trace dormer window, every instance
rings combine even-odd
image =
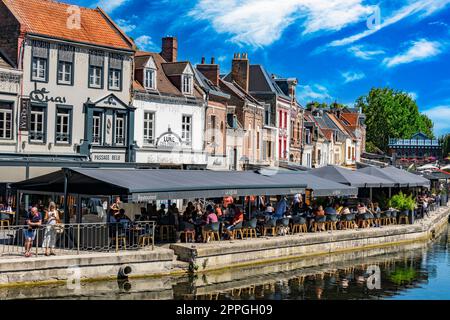
[[[147,68],[145,69],[144,70],[144,85],[146,89],[151,89],[155,90],[156,88],[156,70],[154,69]]]
[[[191,75],[183,75],[182,78],[182,93],[185,94],[192,94],[193,92],[193,76]]]

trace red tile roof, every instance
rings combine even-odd
[[[350,126],[357,126],[358,124],[358,119],[359,115],[355,113],[341,113],[341,117],[348,122]]]
[[[68,28],[67,22],[72,12],[68,9],[71,5],[48,0],[0,0],[6,5],[21,24],[22,31],[27,33],[72,41],[122,49],[133,49],[133,43],[108,16],[101,8],[92,9],[80,7],[80,28]]]

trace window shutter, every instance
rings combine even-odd
[[[71,47],[65,47],[61,46],[59,49],[58,54],[58,60],[60,61],[69,62],[73,62],[74,56],[74,49]]]
[[[97,52],[91,52],[90,55],[90,65],[92,66],[103,67],[104,57],[105,56],[101,53]]]
[[[121,56],[117,55],[110,55],[109,60],[109,68],[118,69],[122,69],[123,58]]]
[[[48,54],[49,46],[47,43],[39,42],[34,42],[33,44],[33,48],[32,53],[33,57],[43,58],[47,59],[48,58]]]

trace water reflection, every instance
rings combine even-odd
[[[44,287],[0,289],[0,299],[27,298],[46,299],[50,298],[89,299],[174,299],[197,300],[257,300],[262,299],[277,300],[284,299],[301,300],[352,299],[450,299],[450,278],[449,229],[432,243],[420,243],[383,249],[383,255],[372,256],[368,253],[357,259],[350,259],[356,255],[352,253],[338,255],[339,259],[335,257],[310,258],[310,261],[301,260],[287,263],[235,269],[224,272],[203,274],[192,277],[147,279],[114,281],[95,283],[85,283],[79,292],[68,292],[66,286],[48,286]]]

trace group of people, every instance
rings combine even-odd
[[[31,249],[37,234],[38,228],[45,224],[44,236],[42,243],[42,247],[45,251],[45,256],[56,255],[54,251],[56,245],[57,235],[56,225],[60,223],[60,213],[55,203],[50,201],[48,208],[44,209],[42,205],[36,205],[30,208],[25,220],[26,228],[24,231],[25,241],[25,257],[29,257],[32,256]]]

